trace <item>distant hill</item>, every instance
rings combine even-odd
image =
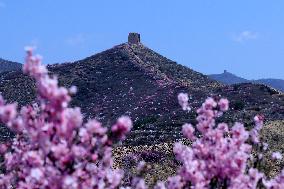
[[[211,78],[224,84],[228,84],[229,85],[233,84],[246,83],[250,83],[263,84],[284,92],[284,80],[280,79],[266,79],[252,80],[248,80],[235,75],[225,70],[224,72],[220,74],[215,74],[209,75],[207,76]]]
[[[253,80],[252,82],[256,83],[260,83],[270,86],[283,92],[284,92],[284,80],[280,79],[261,79],[257,80]]]
[[[22,66],[22,64],[15,62],[5,60],[0,58],[0,73],[3,72],[10,71],[21,70]]]
[[[181,137],[181,126],[185,123],[196,123],[196,115],[194,111],[189,113],[182,111],[177,101],[177,95],[181,92],[187,92],[190,96],[190,103],[195,111],[209,95],[218,98],[221,96],[228,97],[230,101],[232,109],[226,114],[223,121],[241,121],[249,124],[255,114],[260,113],[265,115],[267,119],[272,120],[284,119],[284,96],[278,92],[264,85],[254,84],[249,83],[232,86],[226,86],[204,75],[170,60],[147,47],[140,42],[140,38],[135,38],[127,43],[123,43],[105,51],[78,61],[71,63],[51,65],[48,68],[49,72],[58,76],[60,85],[68,87],[74,85],[78,87],[78,93],[74,96],[71,106],[80,106],[85,118],[96,118],[109,127],[120,115],[129,115],[134,122],[134,127],[126,141],[126,144],[136,145],[147,144],[153,144],[161,142],[171,141]],[[0,73],[0,91],[6,100],[19,102],[19,106],[31,103],[36,100],[35,95],[35,85],[34,81],[20,71]]]
[[[237,76],[225,70],[224,73],[220,74],[215,74],[209,75],[210,78],[220,82],[224,84],[228,84],[231,85],[229,84],[245,83],[250,81],[243,78]]]

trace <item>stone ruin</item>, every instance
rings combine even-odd
[[[128,43],[131,44],[139,44],[140,42],[140,34],[138,33],[129,33],[128,38]]]

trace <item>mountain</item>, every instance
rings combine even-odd
[[[140,42],[140,38],[135,38],[134,34],[134,39],[130,37],[129,41],[105,51],[78,61],[70,63],[58,64],[48,66],[50,73],[58,76],[60,85],[68,87],[74,85],[78,87],[78,93],[74,96],[71,106],[80,106],[85,118],[96,118],[109,127],[120,115],[129,115],[134,122],[134,127],[125,143],[130,145],[145,144],[150,144],[162,142],[171,141],[181,137],[181,127],[184,122],[195,122],[195,112],[183,112],[177,102],[177,95],[181,92],[187,92],[190,96],[190,103],[194,109],[200,106],[205,99],[210,95],[220,99],[219,95],[228,97],[233,107],[224,118],[229,121],[244,120],[248,123],[256,113],[263,113],[268,119],[273,120],[283,119],[284,115],[284,97],[278,92],[264,85],[260,85],[250,84],[231,87],[219,83],[202,74],[168,59],[148,48]],[[6,100],[7,98],[9,102],[18,101],[20,106],[36,101],[35,96],[34,81],[20,71],[15,71],[0,74],[0,91]],[[8,138],[7,130],[1,131],[6,133]],[[255,107],[261,107],[259,110]]]
[[[17,70],[21,70],[22,66],[22,64],[15,62],[5,60],[0,58],[0,74],[1,72],[12,71]]]
[[[235,75],[225,70],[224,72],[220,74],[216,74],[208,75],[208,77],[214,80],[221,82],[221,83],[230,85],[233,84],[246,83],[250,83],[263,84],[269,86],[278,90],[284,92],[284,80],[278,79],[266,79],[252,80],[248,80]]]
[[[141,132],[152,132],[154,140],[159,140],[159,136],[166,138],[173,138],[179,132],[180,123],[175,123],[176,127],[165,128],[177,121],[176,114],[184,115],[177,102],[177,97],[178,93],[183,91],[191,94],[193,99],[192,103],[198,106],[205,99],[207,95],[213,92],[214,88],[222,86],[222,85],[197,72],[178,64],[162,56],[141,44],[134,44],[124,43],[103,52],[76,62],[63,64],[51,65],[48,68],[52,74],[58,75],[60,84],[69,87],[73,85],[78,86],[78,92],[72,102],[72,106],[80,106],[86,118],[94,117],[108,125],[112,124],[120,115],[129,115],[135,122],[137,131],[134,130],[132,134],[137,141],[145,141],[145,139],[139,139]],[[35,99],[34,81],[19,71],[7,73],[0,75],[0,91],[7,100],[12,101],[17,101],[22,105],[30,103]],[[158,127],[164,127],[159,131],[153,131]],[[160,133],[170,131],[169,136]],[[154,121],[158,126],[152,124]]]

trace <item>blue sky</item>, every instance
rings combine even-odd
[[[127,41],[128,32],[139,32],[145,45],[167,57],[200,72],[207,74],[214,73],[219,73],[226,69],[238,75],[249,79],[266,78],[284,78],[284,0],[175,0],[145,0],[141,1],[127,0],[42,0],[0,0],[0,57],[11,60],[22,62],[24,54],[23,47],[27,45],[37,45],[37,52],[43,56],[45,63],[54,63],[78,60]]]

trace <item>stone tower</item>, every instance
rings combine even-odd
[[[140,34],[138,33],[129,33],[128,38],[128,43],[131,44],[139,44],[140,42]]]

